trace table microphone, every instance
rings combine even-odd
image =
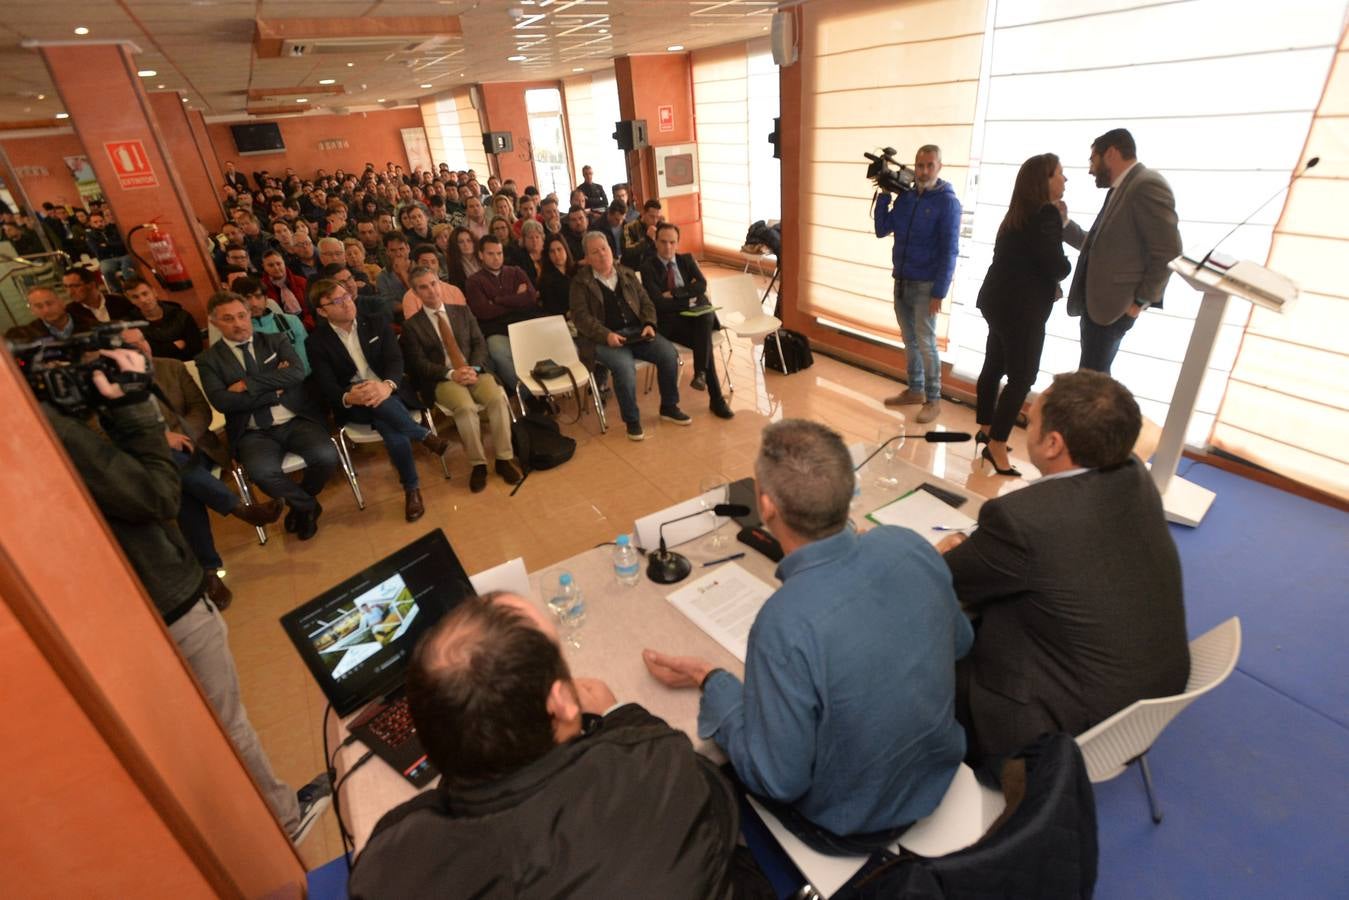
[[[652,581],[661,584],[672,584],[682,580],[691,573],[692,563],[684,556],[667,548],[663,532],[664,526],[706,514],[709,510],[699,510],[663,523],[659,527],[659,548],[649,553],[647,575]],[[715,505],[710,511],[717,517],[739,517],[748,516],[751,511],[748,505],[725,503]]]
[[[919,434],[899,434],[888,439],[881,444],[860,463],[855,466],[854,471],[858,471],[878,453],[887,446],[897,440],[902,440],[908,438],[921,438],[929,443],[964,442],[972,440],[972,435],[967,432],[943,431],[929,431]]]
[[[1203,257],[1198,263],[1196,268],[1201,270],[1205,267],[1219,247],[1238,230],[1249,222],[1271,202],[1282,193],[1291,188],[1292,184],[1304,175],[1312,168],[1319,164],[1320,158],[1316,156],[1309,159],[1301,171],[1294,173],[1287,183],[1282,186],[1242,221],[1235,226],[1216,243]]]

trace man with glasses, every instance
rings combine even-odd
[[[104,294],[99,275],[89,268],[76,266],[66,271],[62,278],[62,285],[75,305],[79,305],[100,323],[129,320],[136,318],[136,310],[126,298],[115,294]]]
[[[388,264],[376,280],[376,285],[386,308],[386,316],[397,323],[402,321],[402,303],[404,295],[410,289],[409,274],[412,269],[410,247],[407,238],[400,232],[394,231],[384,235],[383,242]]]
[[[335,280],[321,279],[311,286],[310,300],[322,322],[310,336],[314,380],[338,426],[350,423],[368,425],[379,433],[405,492],[405,518],[409,523],[421,518],[425,510],[410,442],[417,441],[438,456],[443,455],[450,443],[414,420],[402,396],[404,377],[403,356],[392,328],[384,318],[359,316],[351,290]]]

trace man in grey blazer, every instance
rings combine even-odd
[[[1008,755],[1048,731],[1077,735],[1139,699],[1180,693],[1188,682],[1189,662],[1180,565],[1157,492],[1142,462],[1131,453],[1142,423],[1138,407],[1128,390],[1105,374],[1083,370],[1057,376],[1050,388],[1036,399],[1029,413],[1028,453],[1044,476],[1025,488],[983,504],[977,529],[968,539],[956,534],[941,543],[962,608],[977,622],[971,653],[957,665],[957,716],[966,727],[971,759]]]
[[[1182,253],[1173,193],[1163,175],[1137,162],[1135,140],[1125,128],[1108,131],[1093,142],[1089,166],[1098,188],[1109,188],[1101,211],[1088,232],[1069,219],[1063,229],[1064,240],[1080,251],[1067,301],[1068,314],[1081,317],[1081,355],[1079,367],[1108,373],[1123,338],[1141,313],[1151,306],[1160,308],[1170,272],[1167,264]]]

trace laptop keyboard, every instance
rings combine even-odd
[[[384,709],[366,724],[373,734],[391,748],[399,747],[415,737],[415,729],[405,697],[401,697]]]

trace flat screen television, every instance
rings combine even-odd
[[[257,123],[236,124],[230,126],[237,152],[242,155],[254,154],[275,153],[284,151],[285,147],[279,127],[276,123],[261,122]]]

